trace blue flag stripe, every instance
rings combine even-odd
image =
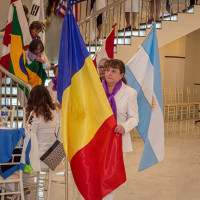
[[[128,66],[126,66],[126,70],[125,77],[127,80],[127,85],[128,85],[133,88],[137,91],[137,94],[138,108],[141,108],[138,110],[139,114],[139,118],[144,120],[139,120],[139,122],[137,128],[137,129],[141,136],[144,142],[145,142],[148,132],[149,125],[151,116],[151,106],[144,95],[143,91],[140,85],[136,79],[132,72]],[[145,124],[146,126],[143,125]]]
[[[147,40],[144,42],[143,47],[146,52],[149,56],[151,62],[154,67],[154,92],[160,106],[163,113],[162,93],[161,83],[160,72],[160,63],[159,56],[158,43],[156,33],[156,28],[154,24],[153,27],[153,28],[149,35]]]
[[[60,48],[58,68],[58,99],[61,104],[62,102],[62,97],[63,91],[71,85],[71,79],[73,76],[75,74],[82,68],[86,59],[89,55],[89,52],[88,52],[84,42],[81,35],[75,19],[72,12],[69,4],[68,4],[65,17],[64,18],[62,30]],[[76,58],[78,54],[79,58]],[[69,66],[73,66],[72,68]],[[68,54],[65,53],[68,52]],[[66,66],[68,67],[63,67]]]
[[[158,161],[158,160],[153,150],[148,138],[147,138],[145,142],[145,146],[144,147],[142,156],[139,167],[138,171],[141,171],[159,162]]]

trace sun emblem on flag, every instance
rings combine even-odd
[[[156,106],[156,99],[153,95],[152,99],[152,103],[151,108],[152,111],[155,110]]]

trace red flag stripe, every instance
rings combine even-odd
[[[111,32],[102,46],[99,52],[97,52],[95,58],[93,60],[95,66],[97,69],[97,66],[99,62],[102,58],[109,58],[113,59],[114,57],[114,47],[115,31],[115,26],[117,25],[114,25],[112,32]]]
[[[9,43],[10,45],[11,40],[11,36],[12,22],[8,24],[7,25],[5,30],[3,44],[8,47]]]
[[[114,190],[120,185],[126,181],[126,175],[123,161],[123,157],[122,150],[118,147],[122,147],[122,135],[113,131],[109,134],[108,131],[114,125],[116,125],[116,120],[113,114],[102,125],[99,129],[90,143],[74,155],[70,163],[74,179],[79,190],[83,196],[86,200],[91,199],[100,200],[108,194]],[[116,176],[114,179],[112,175],[114,172]],[[104,183],[100,187],[99,183]],[[86,170],[83,173],[82,169]],[[89,186],[85,187],[86,183]],[[102,155],[106,155],[103,158]],[[116,173],[117,170],[120,173]],[[112,152],[112,154],[109,153]],[[109,164],[112,163],[112,165]]]
[[[11,4],[19,0],[11,0],[10,3]]]
[[[113,29],[113,30],[106,41],[106,49],[105,47],[108,57],[112,59],[114,58],[114,43],[115,33],[115,29]]]

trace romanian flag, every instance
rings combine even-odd
[[[45,71],[42,67],[41,63],[35,61],[28,65],[27,63],[25,51],[27,50],[29,45],[32,40],[30,34],[28,24],[24,12],[22,5],[21,0],[11,0],[10,5],[8,20],[4,36],[3,44],[2,49],[1,65],[17,77],[24,81],[28,83],[33,87],[37,85],[43,84],[45,81],[47,76]]]
[[[119,186],[126,181],[122,150],[122,135],[114,132],[117,123],[114,116],[99,78],[95,69],[94,64],[88,52],[76,22],[69,5],[68,5],[63,23],[61,38],[58,73],[58,98],[62,105],[62,129],[64,149],[68,157],[75,182],[82,196],[87,200],[100,200]]]

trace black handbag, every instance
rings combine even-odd
[[[56,138],[57,139],[50,148],[41,156],[40,160],[44,162],[53,172],[55,169],[59,164],[66,156],[66,155],[64,151],[63,143],[60,142],[57,138],[58,137],[58,133],[57,132]]]

